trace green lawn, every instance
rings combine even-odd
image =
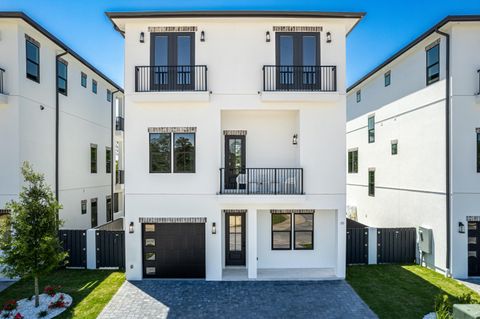
[[[62,286],[61,292],[65,292],[73,297],[73,305],[57,318],[96,318],[125,280],[124,272],[101,270],[60,270],[40,279],[40,289],[42,290],[47,285],[58,285]],[[0,302],[1,304],[10,299],[21,299],[33,295],[33,280],[21,280],[0,293]]]
[[[369,265],[367,266],[353,266],[347,267],[347,280],[358,294],[380,318],[421,318],[428,313],[434,311],[434,301],[436,296],[440,294],[446,294],[456,298],[467,293],[474,293],[474,297],[480,301],[480,296],[465,286],[450,278],[421,266],[415,265]]]

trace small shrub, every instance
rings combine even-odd
[[[44,288],[44,293],[52,297],[61,289],[61,286],[57,286],[49,285]]]
[[[478,304],[478,301],[474,299],[472,293],[468,293],[456,298],[452,298],[447,295],[438,295],[435,299],[435,312],[437,316],[437,319],[453,319],[453,304]]]
[[[13,300],[8,300],[3,306],[3,310],[8,311],[12,311],[16,309],[17,308],[17,304],[16,300],[11,299]]]
[[[39,312],[38,311],[38,315],[37,313],[38,318],[42,318],[47,316],[48,315],[48,311],[47,310],[43,310]]]
[[[59,298],[55,301],[51,302],[48,307],[50,309],[61,308],[65,308],[66,306],[64,299],[64,295],[62,294],[60,294]]]

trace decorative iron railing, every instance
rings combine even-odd
[[[181,65],[177,66],[135,66],[135,92],[157,92],[180,91],[207,91],[207,65]]]
[[[336,66],[293,66],[265,65],[263,68],[263,91],[307,91],[330,92],[335,92],[337,89],[337,70]]]

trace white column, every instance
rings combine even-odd
[[[94,229],[88,229],[86,232],[86,236],[87,236],[86,240],[87,252],[87,269],[96,269],[96,230]]]
[[[346,222],[345,211],[344,207],[340,210],[336,210],[337,232],[337,259],[336,276],[339,278],[345,278],[346,270]]]
[[[248,209],[247,216],[247,227],[246,231],[247,237],[247,244],[248,278],[251,279],[257,279],[257,209]]]
[[[377,264],[377,228],[372,227],[368,227],[368,264]]]

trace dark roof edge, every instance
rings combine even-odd
[[[123,88],[117,84],[112,80],[87,61],[60,40],[23,12],[13,11],[0,11],[0,18],[15,18],[23,20],[41,33],[53,42],[71,55],[83,64],[101,77],[107,82],[123,93]]]
[[[395,60],[399,57],[422,41],[449,22],[469,22],[480,21],[480,15],[452,15],[446,17],[408,44],[378,66],[358,80],[353,84],[347,88],[347,93],[354,89],[359,85],[368,79],[380,70]]]

